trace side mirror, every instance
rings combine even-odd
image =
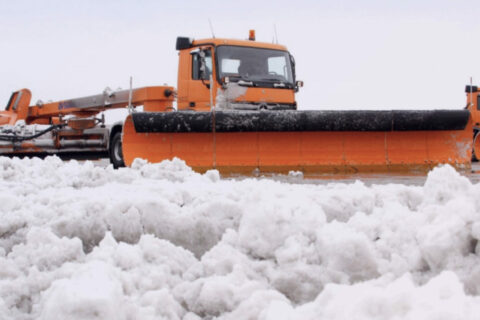
[[[192,39],[185,37],[177,37],[176,46],[176,50],[180,50],[187,49],[191,47],[192,47]]]
[[[300,80],[296,81],[296,87],[298,87],[299,88],[304,86],[304,82]]]
[[[201,81],[208,80],[210,79],[207,79],[207,74],[206,69],[207,71],[206,61],[205,57],[206,55],[204,50],[200,50],[200,52],[198,53],[200,60],[200,78],[203,80]]]
[[[207,76],[206,55],[205,50],[200,48],[196,48],[196,49],[190,51],[190,55],[192,56],[196,56],[197,58],[198,64],[196,68],[197,68],[198,72],[198,78],[196,79],[201,79],[202,81],[209,80]]]

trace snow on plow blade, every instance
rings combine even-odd
[[[129,115],[125,122],[123,138],[123,153],[126,165],[130,165],[135,158],[142,158],[154,163],[175,157],[181,158],[197,171],[203,171],[213,168],[225,173],[246,173],[255,170],[262,172],[285,172],[297,170],[307,173],[340,172],[378,172],[427,170],[439,164],[448,163],[460,169],[470,168],[472,140],[472,128],[469,110],[431,110],[425,111],[261,111],[181,112],[156,113],[140,112]]]

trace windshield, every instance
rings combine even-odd
[[[269,82],[276,83],[293,84],[293,80],[292,69],[288,52],[284,51],[258,48],[234,46],[218,46],[217,51],[217,55],[220,78],[229,77],[230,81],[237,81],[241,80],[259,82]]]

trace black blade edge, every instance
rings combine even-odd
[[[470,115],[469,110],[422,110],[358,111],[354,110],[338,111],[310,111],[219,111],[214,114],[210,112],[136,112],[132,114],[135,130],[142,133],[151,132],[163,133],[174,132],[180,133],[195,132],[211,132],[215,121],[215,132],[271,132],[314,131],[415,131],[438,130],[463,130],[468,122]]]

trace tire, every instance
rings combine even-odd
[[[472,146],[472,162],[477,162],[479,161],[480,147],[480,135],[478,130],[474,128],[474,132]]]
[[[121,131],[119,131],[114,134],[111,140],[109,153],[110,155],[110,161],[115,169],[122,167],[125,167],[122,150]]]
[[[479,147],[476,147],[476,144],[480,142],[479,134],[477,129],[474,129],[474,132],[472,144],[472,162],[478,162],[479,160],[477,156],[476,157],[476,153],[479,153]]]

